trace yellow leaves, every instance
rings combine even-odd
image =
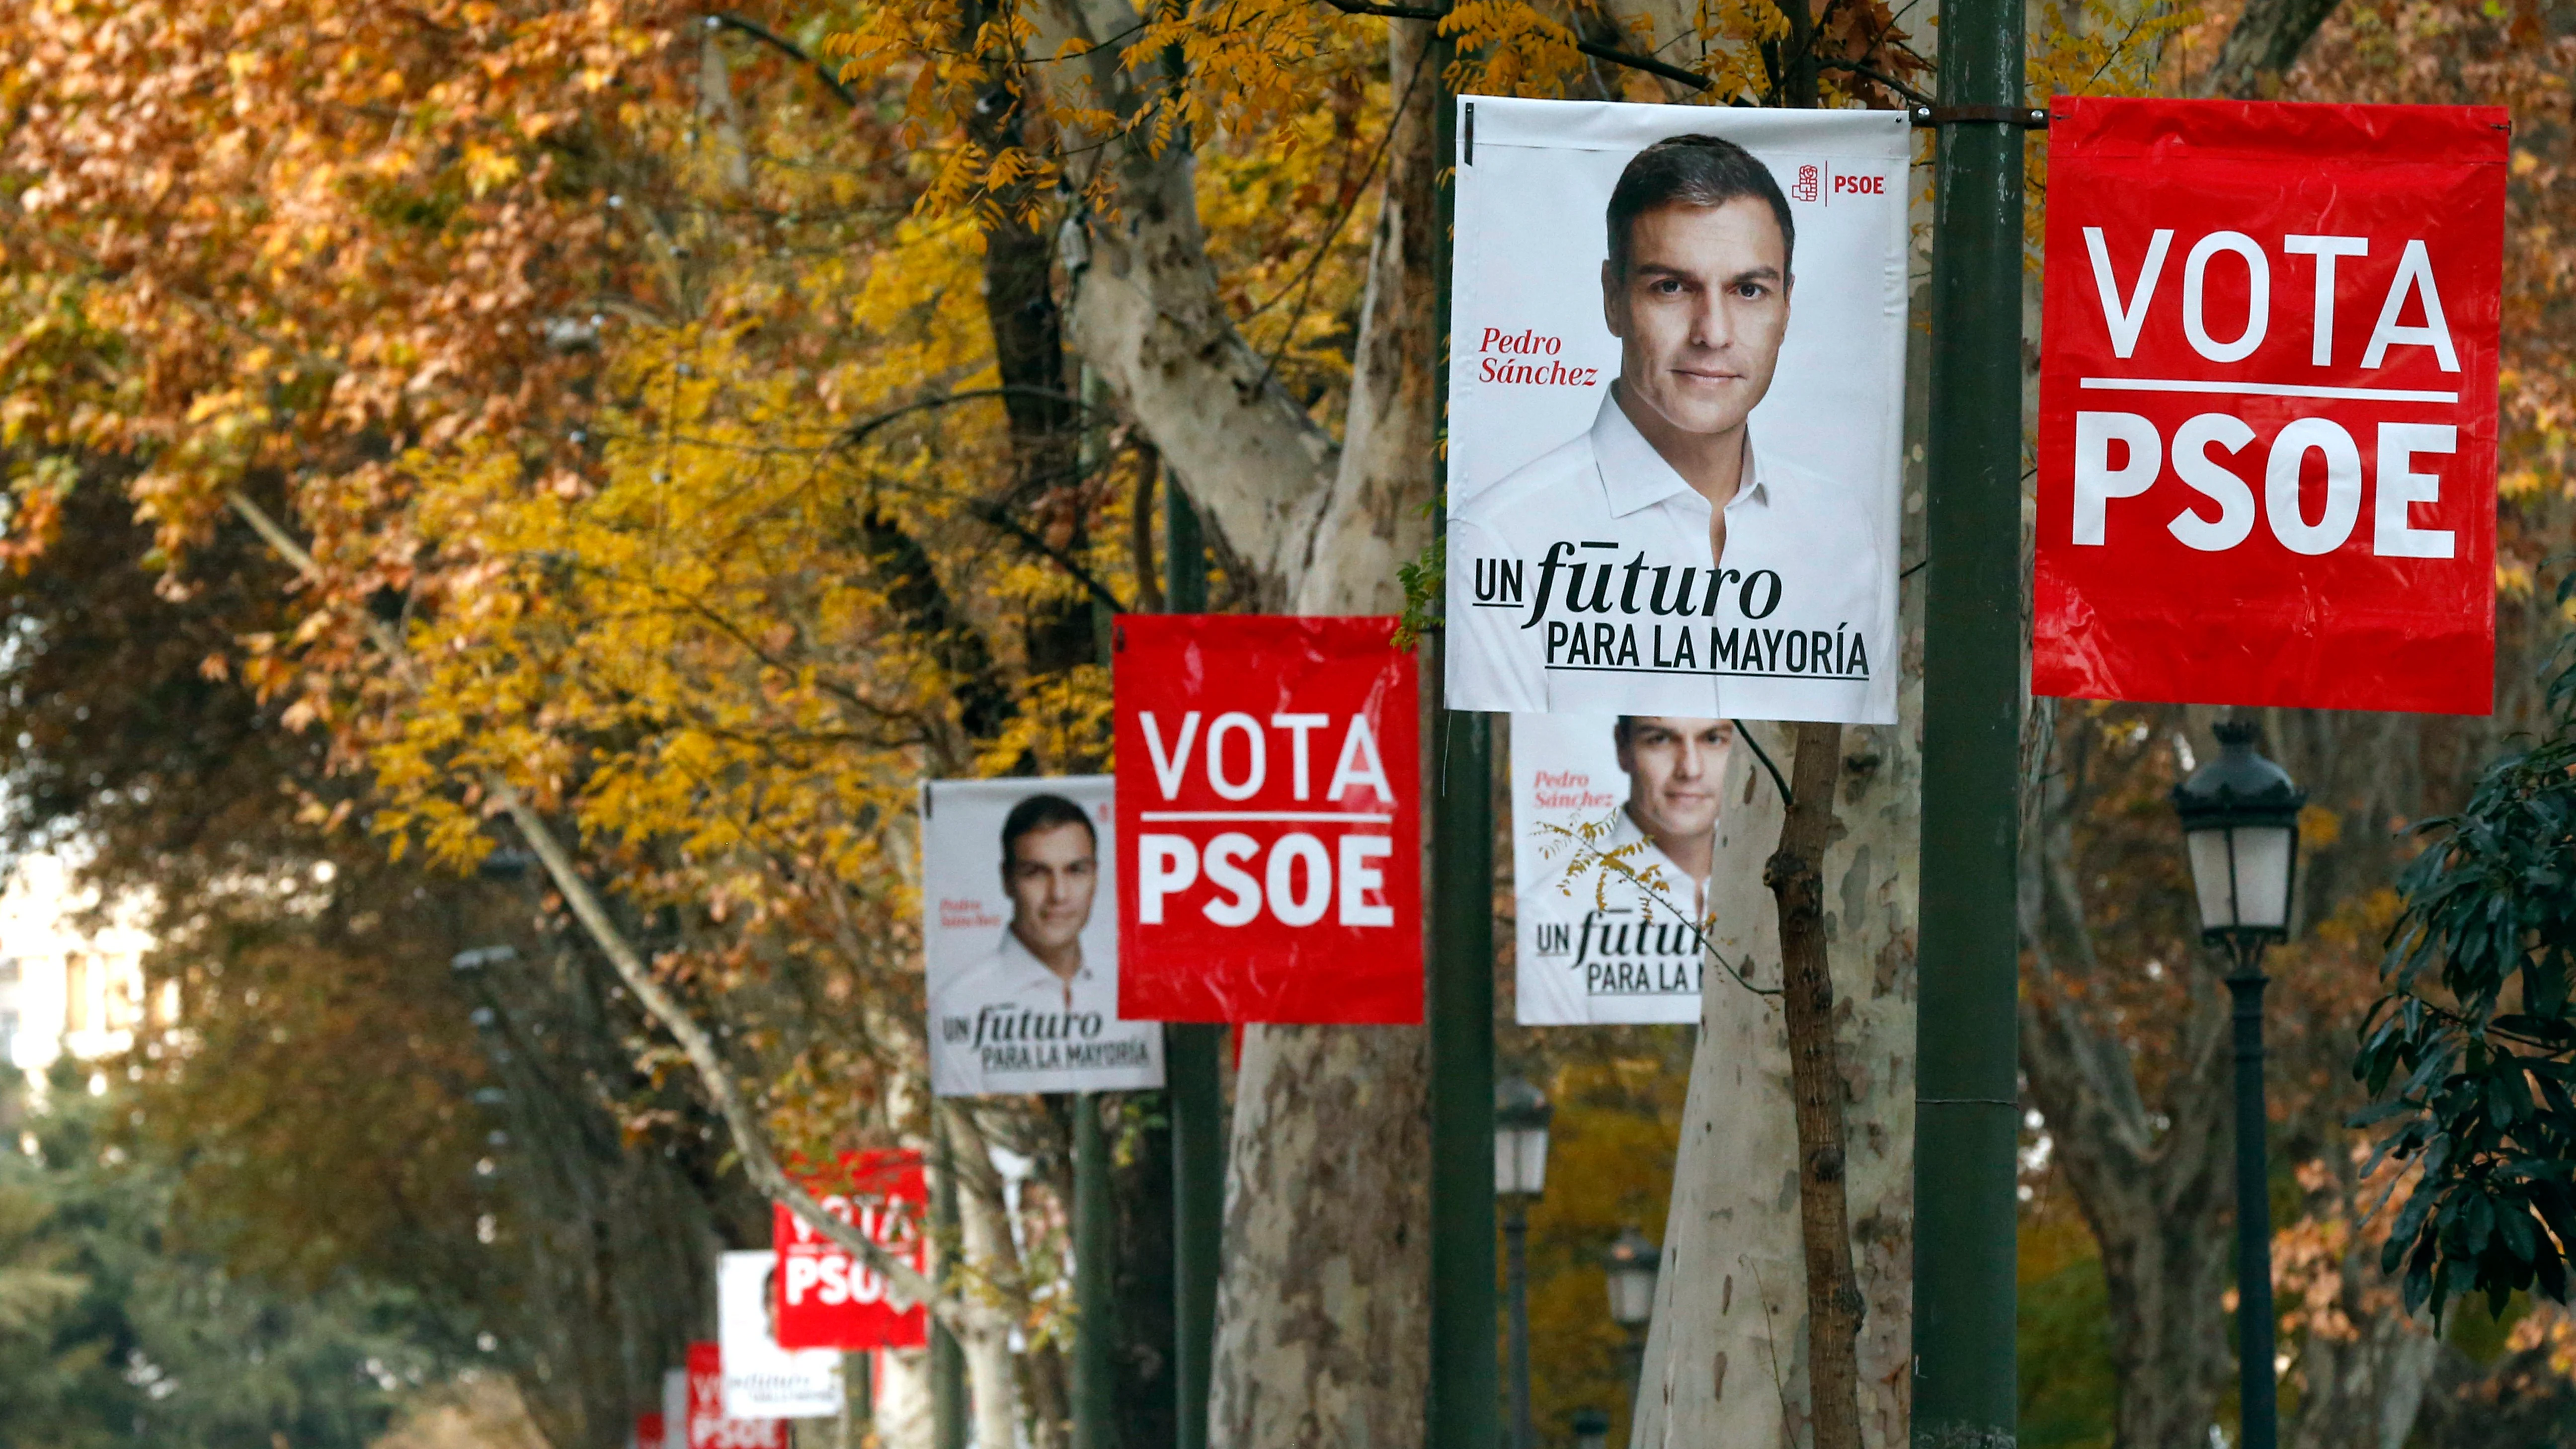
[[[1459,89],[1499,95],[1561,97],[1567,82],[1582,73],[1585,62],[1570,28],[1522,0],[1464,0],[1453,6],[1442,28],[1455,39],[1462,57],[1451,82]]]
[[[2152,94],[2164,89],[2177,54],[2190,48],[2171,44],[2176,37],[2202,24],[2208,12],[2173,0],[2083,0],[2079,5],[2049,8],[2027,51],[2025,93],[2034,105],[2044,105],[2052,95],[2121,96]],[[2035,131],[2026,152],[2025,240],[2027,268],[2037,270],[2046,196],[2046,131]]]
[[[910,491],[980,486],[916,451],[919,435],[887,431],[856,454],[835,449],[836,425],[811,413],[793,370],[743,349],[744,332],[692,329],[643,336],[610,359],[605,391],[634,401],[598,417],[603,476],[588,488],[530,487],[520,460],[498,447],[410,455],[402,464],[424,497],[420,525],[457,580],[444,605],[415,622],[412,643],[423,686],[399,733],[370,756],[380,784],[403,808],[384,820],[446,856],[479,839],[471,810],[453,815],[454,783],[494,770],[572,810],[592,851],[625,858],[667,849],[697,869],[744,854],[809,858],[855,884],[889,868],[880,841],[852,823],[898,813],[924,765],[901,718],[947,719],[960,682],[936,641],[912,633],[878,578],[877,534],[899,526],[921,543],[943,548],[941,511]],[[1075,736],[1104,739],[1105,678],[1029,687],[1027,738],[1046,751]],[[931,280],[972,275],[973,251],[958,234],[915,228],[910,237]],[[705,899],[688,872],[639,880],[634,890]],[[904,308],[940,300],[906,293],[878,299]],[[862,368],[838,374],[842,387],[869,386]]]
[[[2297,826],[2300,843],[2303,849],[2313,851],[2330,847],[2342,837],[2342,818],[2339,813],[2321,803],[2311,802],[2303,807],[2298,815]]]
[[[519,178],[524,170],[520,159],[486,145],[474,144],[467,147],[463,156],[462,165],[470,191],[478,198],[495,189]]]

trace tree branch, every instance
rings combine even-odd
[[[1583,54],[1641,71],[1702,91],[1710,90],[1714,82],[1696,73],[1649,56],[1621,50],[1577,38],[1574,46]],[[1324,0],[1343,14],[1372,16],[1384,18],[1441,21],[1450,13],[1442,8],[1374,3],[1370,0]]]
[[[1784,816],[1778,848],[1765,865],[1764,879],[1777,903],[1782,956],[1783,992],[1796,1124],[1801,1230],[1806,1270],[1809,1395],[1814,1449],[1861,1449],[1857,1343],[1864,1303],[1853,1268],[1846,1187],[1845,1091],[1835,1033],[1834,990],[1823,918],[1822,859],[1835,830],[1833,793],[1841,767],[1841,725],[1806,723],[1796,726],[1795,795]]]
[[[819,80],[845,105],[855,107],[859,99],[840,80],[830,67],[812,58],[797,45],[755,21],[729,12],[713,12],[706,17],[709,28],[729,28],[770,46],[812,69]]]
[[[1008,1317],[989,1307],[941,1300],[931,1279],[829,1212],[782,1171],[768,1147],[765,1132],[710,1037],[652,973],[548,821],[497,771],[484,771],[481,786],[520,831],[585,930],[646,1009],[679,1043],[722,1116],[747,1177],[770,1199],[786,1204],[818,1231],[883,1276],[900,1296],[929,1305],[945,1326],[963,1336],[1006,1332]],[[230,506],[296,571],[318,587],[326,578],[314,557],[259,505],[237,490],[229,495]],[[405,645],[389,624],[369,611],[366,629],[403,684],[416,693],[421,689]]]

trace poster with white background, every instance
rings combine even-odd
[[[926,781],[922,798],[924,933],[933,1087],[942,1096],[1148,1089],[1163,1086],[1161,1024],[1118,1019],[1118,906],[1113,776]]]
[[[1511,718],[1510,769],[1516,910],[1516,1019],[1523,1025],[1698,1023],[1705,954],[1698,925],[1706,915],[1723,773],[1736,736],[1732,721],[1705,717],[1522,714]]]
[[[1454,708],[1596,714],[1659,711],[1702,717],[1890,723],[1895,717],[1897,546],[1909,250],[1906,209],[1911,137],[1904,111],[1787,111],[1465,97],[1459,98],[1447,558],[1447,687]]]
[[[722,1382],[721,1405],[725,1418],[736,1420],[836,1417],[842,1409],[842,1353],[833,1349],[788,1350],[778,1347],[774,1332],[776,1252],[772,1251],[728,1251],[719,1257],[718,1300]]]

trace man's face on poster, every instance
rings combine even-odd
[[[1760,198],[1742,195],[1715,206],[1670,204],[1637,214],[1630,228],[1628,267],[1623,277],[1606,261],[1603,274],[1606,325],[1622,342],[1621,386],[1628,400],[1647,406],[1678,431],[1721,434],[1742,426],[1771,383],[1788,320],[1791,285],[1785,236],[1769,204]]]
[[[1641,828],[1658,841],[1703,836],[1713,832],[1719,812],[1723,767],[1734,733],[1732,722],[1721,719],[1633,716],[1618,749],[1618,763],[1630,780],[1629,812]]]
[[[1060,949],[1074,943],[1090,918],[1097,884],[1096,846],[1091,832],[1079,823],[1062,822],[1028,831],[1013,841],[1003,867],[1003,880],[1014,906],[1013,930],[1034,950]]]

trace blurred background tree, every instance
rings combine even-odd
[[[39,1102],[25,1103],[20,1082],[0,1082],[1,1105],[33,1150],[0,1153],[0,1416],[12,1444],[44,1449],[146,1443],[184,1449],[269,1449],[277,1440],[324,1449],[362,1449],[386,1428],[404,1394],[446,1379],[477,1356],[463,1324],[417,1294],[342,1274],[289,1287],[235,1274],[218,1257],[188,1249],[176,1214],[177,1176],[167,1161],[131,1147],[124,1126],[137,1098],[129,1086],[65,1060],[56,1067]]]

